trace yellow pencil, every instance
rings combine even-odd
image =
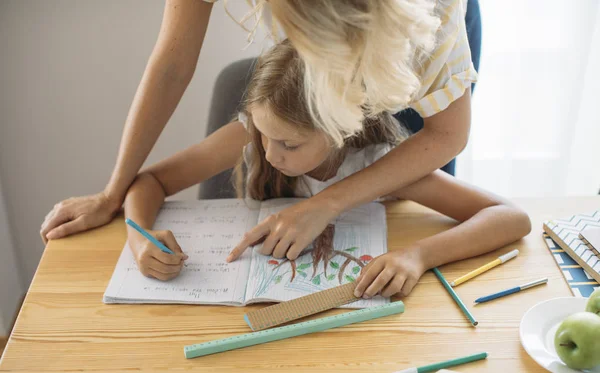
[[[520,250],[516,249],[512,251],[499,257],[493,261],[488,263],[483,266],[476,269],[462,276],[451,282],[451,286],[457,286],[495,267],[506,262],[507,261],[517,256]]]

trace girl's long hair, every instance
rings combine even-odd
[[[251,138],[250,148],[239,162],[234,171],[236,189],[239,197],[248,197],[258,200],[282,197],[293,197],[298,178],[286,176],[270,165],[266,159],[260,132],[254,127],[250,108],[254,105],[264,105],[273,115],[305,130],[317,130],[329,134],[314,123],[305,94],[304,63],[289,41],[285,40],[273,47],[259,58],[246,91],[242,111],[247,119],[247,129]],[[395,146],[405,137],[406,133],[396,120],[388,112],[381,112],[373,116],[363,117],[360,131],[344,139],[341,147],[329,136],[333,150],[341,151],[348,148],[356,148],[361,149],[369,145],[386,143]]]

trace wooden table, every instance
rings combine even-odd
[[[432,272],[426,273],[410,296],[405,299],[406,311],[402,314],[317,333],[190,360],[183,358],[183,346],[248,332],[242,316],[249,309],[234,307],[174,305],[104,305],[101,298],[125,241],[125,227],[121,217],[104,227],[66,239],[50,242],[45,251],[0,364],[0,371],[85,371],[186,370],[220,372],[239,370],[247,372],[283,371],[288,372],[320,371],[371,372],[387,372],[484,351],[489,353],[489,359],[455,368],[461,372],[544,372],[524,351],[519,341],[519,322],[526,311],[540,301],[556,297],[570,296],[570,291],[541,237],[543,220],[591,210],[600,206],[600,197],[516,200],[532,217],[533,232],[522,241],[483,256],[444,266],[440,269],[450,280],[514,248],[521,252],[517,258],[460,286],[457,291],[468,306],[479,296],[545,276],[549,277],[549,284],[497,301],[470,308],[480,324],[473,329]],[[395,202],[387,205],[389,249],[393,250],[421,238],[447,229],[454,224],[452,220],[410,202]],[[332,310],[327,315],[344,311]]]

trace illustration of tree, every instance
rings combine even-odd
[[[370,255],[364,255],[358,258],[352,255],[352,252],[356,251],[359,247],[351,247],[343,250],[337,250],[333,248],[335,229],[335,225],[329,224],[323,232],[314,240],[312,249],[306,250],[303,255],[311,253],[312,263],[304,263],[297,265],[296,260],[291,260],[285,259],[280,262],[277,260],[269,260],[268,263],[275,266],[273,268],[274,271],[285,264],[289,263],[291,271],[290,283],[293,282],[297,275],[308,277],[306,270],[312,266],[312,272],[311,281],[316,285],[321,284],[321,274],[316,273],[321,262],[324,268],[323,279],[330,281],[335,280],[336,274],[340,285],[345,279],[345,282],[353,282],[367,262],[373,259]],[[356,265],[351,269],[351,274],[344,275],[347,268],[352,262]],[[338,262],[331,260],[339,256],[346,258],[341,265]],[[281,276],[277,276],[276,283],[281,280]],[[330,269],[330,275],[326,272]]]

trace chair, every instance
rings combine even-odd
[[[207,125],[206,136],[208,136],[223,126],[231,122],[235,115],[239,110],[247,85],[250,80],[256,58],[250,58],[234,62],[224,68],[217,77],[213,90],[213,94],[210,106],[209,116]],[[201,183],[199,194],[199,199],[235,198],[235,191],[232,182],[232,170],[227,170]]]

